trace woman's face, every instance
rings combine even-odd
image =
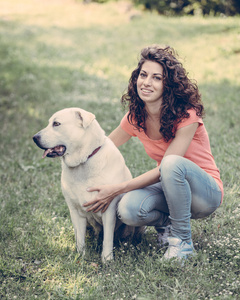
[[[152,61],[145,61],[143,64],[138,77],[137,82],[137,91],[140,98],[144,103],[148,104],[159,101],[160,102],[162,101],[163,89],[163,68],[159,63]]]

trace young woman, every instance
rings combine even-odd
[[[122,102],[128,105],[129,111],[123,118],[120,124],[109,136],[118,148],[132,137],[138,137],[143,144],[147,154],[157,162],[157,167],[131,180],[115,185],[108,185],[88,188],[88,192],[99,191],[97,197],[86,205],[89,211],[105,211],[114,197],[120,194],[125,193],[118,206],[118,214],[124,223],[134,226],[155,226],[159,234],[159,242],[163,241],[168,236],[168,247],[163,259],[169,259],[175,257],[182,259],[194,254],[194,249],[191,234],[190,218],[196,219],[206,217],[215,211],[221,203],[223,198],[223,186],[218,169],[211,152],[209,140],[202,118],[204,109],[197,85],[188,78],[186,71],[176,57],[173,49],[169,47],[150,46],[142,50],[140,59],[137,68],[133,71],[130,79],[127,93],[123,95]],[[166,230],[170,225],[171,231]]]

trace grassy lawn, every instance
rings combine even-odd
[[[240,18],[192,18],[188,17],[168,18],[148,13],[140,13],[124,2],[111,3],[103,5],[92,4],[84,5],[77,1],[63,0],[56,1],[0,0],[0,89],[1,151],[0,172],[1,183],[0,196],[0,299],[7,299],[156,299],[239,299],[240,289],[240,207],[239,196],[240,160],[239,156],[240,144],[239,132],[240,124],[239,112],[240,108]],[[191,77],[195,78],[198,82],[206,110],[205,122],[210,138],[213,154],[221,173],[225,189],[224,203],[210,218],[192,222],[193,240],[199,255],[183,267],[160,261],[163,252],[157,249],[155,231],[150,227],[140,245],[123,244],[115,248],[115,262],[108,265],[102,265],[100,258],[101,248],[89,234],[87,238],[88,251],[84,259],[79,257],[75,249],[74,233],[68,210],[60,189],[60,163],[58,159],[41,159],[42,152],[32,143],[32,136],[47,124],[48,118],[56,111],[65,107],[77,106],[93,112],[107,134],[117,126],[124,113],[120,103],[120,98],[127,85],[132,70],[135,66],[141,47],[154,43],[171,45],[176,48]],[[156,165],[146,155],[140,143],[133,139],[120,149],[134,177]]]

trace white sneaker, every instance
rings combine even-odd
[[[194,256],[196,253],[193,244],[192,240],[188,241],[190,242],[182,241],[181,239],[174,237],[168,237],[168,240],[169,246],[164,255],[163,258],[168,260],[172,258],[185,259],[186,259],[190,256]]]

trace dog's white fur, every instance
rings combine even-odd
[[[68,108],[57,112],[50,118],[48,126],[34,136],[34,140],[39,147],[43,149],[47,149],[62,145],[66,147],[66,152],[61,156],[62,166],[62,172],[61,181],[62,191],[70,211],[71,218],[74,228],[78,252],[85,252],[85,237],[87,225],[91,224],[98,233],[100,229],[99,225],[103,226],[104,235],[103,240],[102,261],[113,259],[113,245],[114,233],[120,226],[124,225],[123,235],[133,235],[135,228],[122,224],[116,215],[117,205],[122,196],[115,197],[105,213],[97,212],[99,213],[88,212],[82,205],[86,202],[92,200],[95,196],[97,192],[87,192],[86,188],[101,185],[118,183],[131,179],[131,175],[120,152],[110,139],[106,137],[104,132],[96,120],[94,114],[78,108]],[[93,156],[89,157],[98,147],[102,147]]]

